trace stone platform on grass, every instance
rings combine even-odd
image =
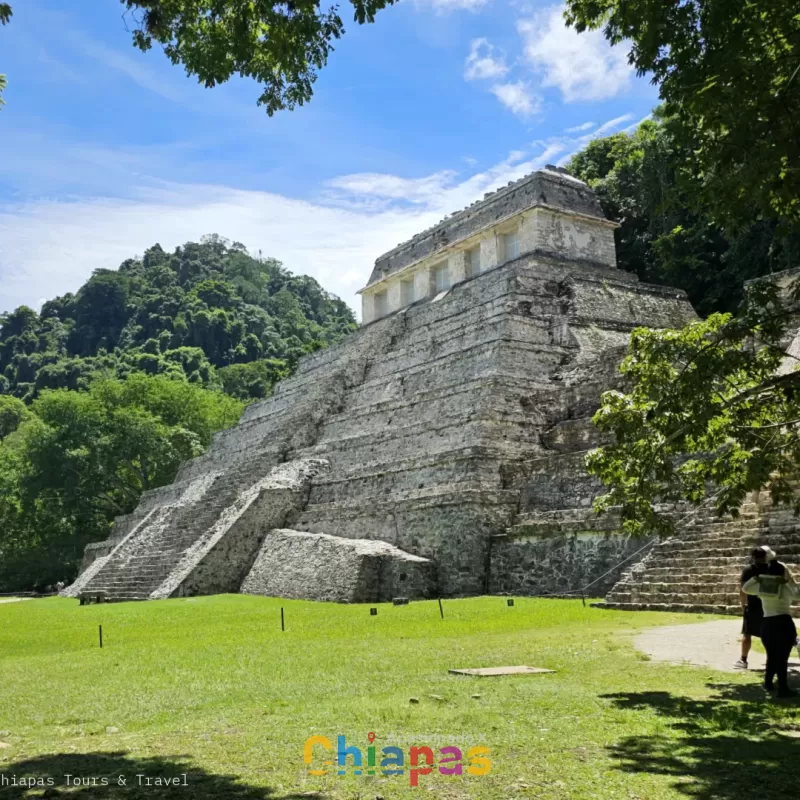
[[[273,530],[265,539],[253,566],[241,587],[242,593],[291,598],[354,603],[388,602],[402,592],[418,598],[429,598],[436,595],[436,566],[429,560],[406,553],[384,542],[361,539],[353,539],[289,530]]]
[[[555,670],[520,665],[520,666],[495,667],[479,668],[453,669],[447,670],[451,674],[482,677],[494,677],[518,675],[553,674]]]

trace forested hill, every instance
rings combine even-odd
[[[0,317],[0,394],[9,394],[30,403],[45,389],[87,389],[96,377],[125,377],[133,373],[181,375],[206,388],[223,388],[227,393],[244,401],[267,396],[276,381],[292,372],[301,356],[336,342],[356,327],[353,313],[343,301],[327,293],[313,278],[293,275],[276,260],[251,256],[243,246],[212,234],[167,253],[156,243],[140,258],[127,259],[118,269],[100,269],[74,294],[70,293],[46,302],[39,313],[24,305]]]

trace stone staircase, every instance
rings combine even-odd
[[[257,554],[266,532],[290,521],[305,502],[310,481],[328,468],[325,461],[301,460],[270,467],[268,455],[247,464],[262,478],[247,484],[241,469],[225,473],[212,473],[183,482],[180,494],[171,501],[155,506],[117,545],[109,555],[92,564],[64,594],[78,597],[82,592],[103,593],[108,602],[156,599],[178,596],[238,591]]]
[[[207,492],[219,479],[217,475],[213,480],[192,498],[189,489],[177,503],[159,507],[139,524],[117,547],[106,562],[91,579],[91,591],[104,592],[108,601],[139,600],[148,599],[167,579],[184,553],[196,542],[199,533],[209,528],[229,503],[229,491]],[[211,495],[203,505],[198,502],[207,493]]]
[[[800,567],[800,519],[794,517],[789,510],[773,508],[768,500],[751,498],[742,508],[739,518],[718,518],[709,511],[698,511],[691,522],[679,526],[679,532],[674,536],[656,543],[642,561],[628,570],[608,594],[601,607],[629,610],[656,610],[704,613],[739,614],[739,575],[748,562],[750,550],[762,544],[770,545],[786,565]],[[798,578],[800,570],[794,569]]]

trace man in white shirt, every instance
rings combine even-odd
[[[741,587],[744,593],[760,597],[764,613],[764,618],[761,628],[761,638],[767,653],[767,667],[765,677],[765,688],[769,691],[774,691],[774,681],[777,676],[779,697],[793,697],[796,693],[788,687],[788,663],[792,648],[797,640],[797,630],[791,614],[791,605],[794,599],[800,596],[800,590],[785,565],[777,561],[772,561],[769,565],[766,573],[753,576]]]

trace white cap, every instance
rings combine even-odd
[[[762,545],[759,549],[763,550],[765,554],[767,562],[773,561],[777,559],[777,554],[767,545]]]

